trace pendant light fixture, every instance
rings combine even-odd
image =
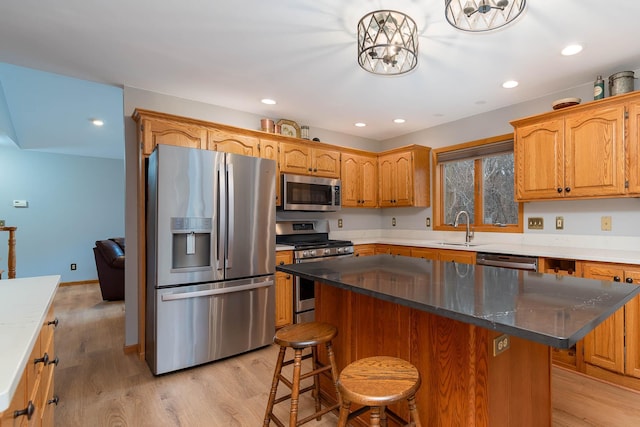
[[[526,0],[445,0],[445,13],[447,21],[453,26],[461,30],[472,32],[480,32],[493,30],[499,28],[508,24],[515,20],[524,11],[526,4]]]
[[[407,73],[416,67],[417,63],[418,45],[417,27],[415,21],[408,16],[400,12],[389,10],[379,10],[370,13],[361,18],[358,24],[358,63],[365,70],[372,73],[382,75],[395,75]]]

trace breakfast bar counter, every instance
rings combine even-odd
[[[340,331],[333,345],[339,370],[355,360],[376,355],[396,356],[409,361],[419,369],[423,380],[417,399],[422,423],[431,426],[551,426],[551,366],[550,347],[569,348],[622,306],[640,293],[640,287],[630,284],[569,277],[484,266],[479,266],[388,255],[371,256],[279,266],[278,270],[316,281],[316,320],[332,322]],[[323,395],[331,401],[331,384],[323,384]],[[406,408],[400,406],[390,408],[406,419]]]

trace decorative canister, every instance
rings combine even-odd
[[[265,118],[260,120],[261,126],[261,130],[265,132],[274,133],[274,121],[270,119]]]
[[[301,138],[304,139],[309,139],[309,126],[305,125],[303,125],[300,127],[301,133]]]
[[[274,128],[274,132],[277,134],[281,134],[281,126],[282,125],[276,124]]]
[[[627,93],[634,90],[634,71],[622,71],[609,76],[609,90],[610,96]]]

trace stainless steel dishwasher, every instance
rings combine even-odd
[[[494,253],[488,253],[478,252],[476,258],[476,265],[483,265],[500,267],[509,268],[532,271],[537,271],[538,263],[538,257],[514,255]]]

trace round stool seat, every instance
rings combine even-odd
[[[387,426],[386,406],[405,400],[408,402],[409,413],[415,427],[420,427],[421,425],[415,401],[415,395],[421,384],[421,379],[417,368],[407,361],[398,358],[385,356],[377,356],[361,359],[353,362],[343,369],[338,378],[337,386],[343,402],[340,411],[338,423],[339,427],[345,427],[349,419],[366,410],[371,410],[370,421],[372,426]],[[359,410],[349,414],[351,403],[356,403],[364,406]]]
[[[282,328],[277,331],[274,337],[274,342],[282,347],[303,348],[313,346],[330,341],[337,335],[337,328],[330,324],[322,322],[309,322],[305,323],[293,324]]]

